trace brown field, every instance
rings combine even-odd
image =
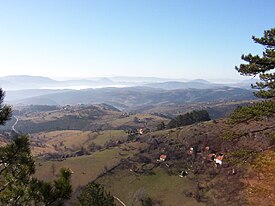
[[[124,140],[127,138],[127,134],[122,130],[108,130],[99,132],[95,132],[75,130],[60,130],[62,131],[44,132],[32,134],[31,142],[37,142],[41,143],[41,147],[35,146],[32,147],[33,154],[36,155],[46,153],[51,153],[59,151],[64,151],[67,149],[79,150],[82,147],[86,148],[86,147],[93,142],[98,145],[102,146],[108,141],[112,139],[113,141],[120,140]]]
[[[119,163],[121,159],[129,157],[138,152],[138,148],[143,145],[134,143],[131,143],[127,145],[121,145],[120,147],[116,147],[108,150],[100,151],[96,152],[91,155],[80,156],[80,157],[69,158],[63,161],[46,161],[39,159],[36,160],[36,172],[35,176],[40,179],[47,181],[50,181],[54,179],[61,167],[62,168],[69,168],[73,171],[72,178],[72,185],[75,190],[78,186],[82,186],[95,179],[101,174],[105,172],[115,166]],[[131,149],[128,148],[131,147]]]
[[[147,114],[134,114],[136,115],[131,115],[127,117],[115,119],[111,122],[111,124],[113,127],[117,127],[125,125],[134,126],[139,125],[137,126],[143,127],[147,127],[151,128],[152,127],[156,127],[156,125],[162,121],[164,121],[166,124],[168,120],[164,118],[155,115]],[[140,120],[140,122],[138,123],[133,120],[136,118]]]

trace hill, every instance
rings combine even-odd
[[[41,87],[57,83],[58,82],[54,80],[47,77],[37,76],[19,75],[14,75],[12,76],[0,77],[1,87],[6,90],[10,90],[27,89],[41,88]]]
[[[71,90],[67,90],[59,89],[61,90],[47,89],[23,89],[21,90],[9,90],[5,92],[5,102],[9,102],[12,103],[17,101],[21,99],[23,99],[35,97],[48,94],[59,93],[70,91],[73,91]],[[34,102],[33,105],[35,105]]]
[[[149,196],[157,205],[179,205],[184,202],[188,205],[274,205],[274,179],[271,172],[275,169],[274,160],[275,115],[256,119],[252,119],[242,122],[234,123],[227,119],[215,120],[172,129],[150,132],[143,135],[138,135],[107,147],[103,147],[89,154],[83,154],[79,156],[56,160],[50,160],[38,159],[37,177],[44,179],[53,179],[56,170],[63,166],[69,166],[73,171],[73,184],[77,195],[77,188],[84,185],[89,181],[96,181],[102,184],[114,195],[118,197],[128,205],[138,205],[137,199],[141,196]],[[66,137],[73,139],[68,133],[60,131],[60,133],[49,133],[45,135],[49,144],[59,145],[58,141],[63,142],[69,149],[71,142],[65,141]],[[85,133],[79,133],[74,141],[79,141],[80,145],[85,146]],[[222,155],[222,164],[216,164],[211,157],[214,153],[218,157]],[[160,160],[160,155],[165,155],[164,161]],[[42,133],[39,138],[45,138]]]
[[[141,142],[145,142],[149,145],[133,158],[130,158],[123,164],[97,180],[107,188],[115,195],[119,197],[128,204],[132,204],[133,198],[141,193],[150,197],[154,200],[162,205],[179,205],[184,201],[188,205],[248,205],[252,204],[259,205],[270,205],[274,204],[274,178],[272,178],[272,171],[275,167],[274,162],[271,158],[274,156],[274,145],[270,141],[275,134],[275,116],[269,118],[255,121],[253,120],[246,122],[235,124],[228,123],[226,119],[213,122],[213,121],[183,127],[171,130],[165,130],[151,133],[143,137]],[[222,165],[216,165],[209,156],[213,153],[217,155],[223,153],[223,160]],[[157,161],[162,154],[167,155],[167,159],[163,162]],[[255,176],[260,170],[260,179]],[[194,149],[190,153],[190,148]],[[192,199],[197,201],[192,203]],[[259,167],[254,165],[262,165]],[[183,177],[179,177],[182,173]]]
[[[103,87],[115,85],[117,84],[111,80],[107,78],[101,78],[94,80],[83,79],[77,80],[72,80],[60,81],[51,79],[51,78],[39,76],[19,75],[13,75],[15,76],[10,76],[0,77],[0,87],[1,87],[5,90],[18,90],[39,89],[48,88],[52,89],[61,88],[65,89],[66,88],[72,88],[76,87],[83,88]]]
[[[70,130],[93,131],[116,130],[128,130],[147,127],[146,128],[154,130],[161,121],[167,122],[170,119],[152,114],[141,114],[125,113],[110,105],[104,104],[98,104],[96,105],[77,105],[73,106],[69,105],[63,106],[34,105],[17,107],[19,108],[12,113],[19,119],[16,125],[16,130],[25,133],[31,133],[46,132],[62,130]],[[11,130],[12,126],[15,122],[14,118],[4,126],[0,126],[0,130]]]
[[[158,83],[155,83],[145,84],[145,86],[162,89],[168,90],[183,89],[189,89],[193,88],[198,89],[206,89],[215,88],[223,86],[224,85],[218,84],[214,84],[202,79],[198,79],[196,80],[188,81],[188,82],[170,81]]]
[[[183,104],[187,103],[210,102],[215,102],[234,101],[255,99],[255,98],[250,90],[226,87],[215,88],[211,89],[189,89],[169,90],[157,89],[146,87],[131,87],[129,88],[112,88],[90,89],[75,91],[71,91],[61,92],[57,94],[50,94],[24,99],[16,102],[19,104],[26,104],[24,105],[37,104],[63,105],[72,104],[93,104],[104,103],[115,106],[120,109],[128,109],[132,107],[151,105],[160,105],[166,103],[170,103]]]
[[[105,188],[128,205],[139,205],[139,197],[150,197],[156,205],[179,205],[183,202],[187,205],[274,205],[274,152],[275,118],[274,101],[267,104],[261,103],[247,109],[238,109],[228,118],[208,121],[172,129],[156,130],[156,125],[163,121],[167,125],[169,119],[162,115],[125,113],[112,106],[105,104],[94,105],[56,106],[35,105],[23,107],[14,114],[19,120],[15,128],[18,130],[30,133],[32,153],[36,158],[37,171],[35,176],[44,180],[52,180],[60,167],[70,167],[73,172],[72,176],[74,193],[70,203],[74,201],[82,186],[91,181],[95,181],[105,186]],[[11,136],[4,132],[1,135],[1,144],[9,143]],[[258,109],[260,105],[264,105],[267,112]],[[146,132],[139,133],[138,128],[146,128]],[[246,114],[253,111],[251,115]]]

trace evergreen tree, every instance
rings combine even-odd
[[[20,205],[43,205],[47,206],[62,205],[65,199],[69,198],[72,191],[71,184],[71,172],[67,169],[61,169],[59,177],[53,183],[44,182],[32,177],[35,172],[35,165],[30,148],[29,139],[27,135],[22,135],[20,136],[16,135],[10,144],[0,147],[0,205],[11,205],[15,206]],[[3,125],[11,116],[11,106],[3,105],[4,93],[0,87],[0,125]]]
[[[275,28],[270,28],[272,29],[264,31],[264,36],[260,38],[256,38],[255,36],[252,36],[253,41],[263,46],[264,48],[263,56],[255,55],[250,54],[241,56],[242,60],[246,61],[248,64],[240,64],[240,66],[235,68],[241,75],[250,76],[255,76],[259,75],[261,81],[256,83],[256,85],[252,85],[251,84],[252,88],[259,89],[259,91],[254,93],[256,96],[264,98],[275,98],[275,70],[274,72],[275,66]]]
[[[1,176],[0,185],[0,203],[8,205],[21,205],[29,201],[27,186],[28,186],[31,179],[31,175],[34,174],[35,170],[34,162],[31,155],[29,144],[27,136],[22,136],[14,139],[13,143],[7,145],[3,147],[0,147],[0,160],[1,164],[0,169],[0,178]]]
[[[111,194],[105,191],[103,186],[97,183],[92,182],[85,186],[85,187],[82,192],[78,198],[78,202],[77,205],[82,206],[113,206],[115,205],[113,196],[109,195]]]
[[[63,205],[64,201],[64,200],[69,199],[72,192],[72,188],[70,180],[71,180],[71,170],[62,168],[59,175],[56,180],[55,179],[53,183],[47,182],[46,182],[36,179],[33,178],[30,184],[30,195],[35,205],[43,205],[48,206]]]
[[[4,123],[11,118],[12,112],[11,107],[6,105],[3,105],[4,98],[5,94],[3,90],[2,89],[1,87],[0,90],[0,125],[6,124]]]
[[[209,115],[207,111],[205,110],[201,110],[197,111],[195,110],[189,113],[183,114],[185,115],[181,115],[175,116],[177,117],[173,119],[167,124],[168,128],[172,128],[182,126],[193,124],[198,122],[207,121],[211,120]]]

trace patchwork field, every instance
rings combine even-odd
[[[269,116],[237,123],[224,119],[213,120],[175,128],[156,131],[156,125],[162,121],[166,124],[169,120],[160,115],[124,113],[119,111],[107,111],[103,108],[93,107],[92,116],[85,112],[85,108],[80,113],[63,107],[64,113],[73,112],[69,115],[58,116],[60,110],[54,115],[56,120],[49,118],[43,120],[43,114],[33,114],[34,119],[27,115],[31,119],[19,120],[31,128],[40,125],[39,132],[30,132],[31,150],[36,159],[36,172],[35,177],[47,181],[55,179],[61,167],[70,168],[72,172],[72,183],[74,191],[72,195],[72,202],[77,196],[80,188],[90,182],[95,181],[103,185],[113,195],[120,199],[128,205],[140,206],[142,197],[150,197],[156,205],[171,206],[185,205],[189,206],[202,205],[247,205],[248,201],[252,203],[261,201],[261,205],[272,205],[273,200],[274,170],[274,131],[275,120],[273,116]],[[2,132],[0,139],[0,145],[10,141],[14,132]],[[218,165],[208,156],[220,155],[224,156],[222,164]],[[139,128],[143,128],[147,131],[141,135],[137,132]],[[86,125],[84,129],[73,129],[73,123],[77,127],[83,127],[82,123]],[[44,126],[50,126],[51,129],[41,132]],[[160,161],[161,155],[165,155],[165,161]],[[95,130],[88,128],[92,123]],[[55,123],[61,123],[58,127]],[[254,159],[257,153],[258,158]],[[178,175],[183,174],[184,178]],[[46,111],[50,113],[55,111]]]
[[[141,145],[139,144],[132,143],[127,145],[122,145],[118,147],[106,150],[96,152],[91,155],[86,155],[78,157],[69,158],[65,160],[61,161],[46,161],[39,159],[36,160],[36,172],[35,176],[40,179],[47,181],[53,180],[58,173],[58,172],[62,167],[71,169],[73,173],[72,176],[72,183],[74,190],[79,186],[86,185],[90,181],[96,179],[99,175],[103,174],[107,171],[116,166],[120,163],[121,159],[124,159],[137,153],[138,149]],[[131,147],[131,149],[128,148]]]
[[[32,134],[31,143],[39,142],[39,145],[33,147],[33,154],[35,155],[46,153],[50,150],[51,152],[56,151],[56,152],[60,151],[65,152],[68,150],[78,150],[82,148],[86,148],[93,143],[97,145],[102,146],[108,141],[113,140],[113,141],[124,140],[127,138],[127,134],[122,130],[109,130],[97,132],[84,131],[76,130],[59,130],[61,131],[45,132]],[[41,152],[42,149],[42,153]]]

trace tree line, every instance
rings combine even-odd
[[[167,128],[173,128],[188,125],[190,125],[198,122],[207,121],[211,120],[211,119],[207,111],[205,110],[194,110],[194,111],[186,113],[187,114],[179,115],[177,116],[173,119],[167,124]]]

